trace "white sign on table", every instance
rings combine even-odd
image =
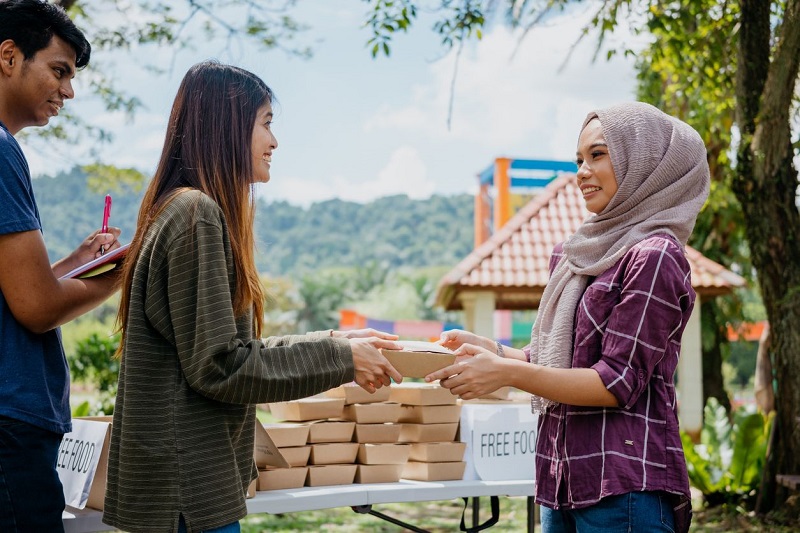
[[[467,443],[465,454],[466,467],[463,480],[502,481],[528,479],[533,480],[535,473],[534,463],[538,417],[531,412],[530,404],[526,403],[466,403],[462,404],[460,432],[461,441]]]
[[[106,437],[110,426],[110,422],[90,420],[76,418],[72,420],[73,431],[64,435],[59,449],[56,466],[63,488],[66,504],[79,509],[83,509],[87,503]]]

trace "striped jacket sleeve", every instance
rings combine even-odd
[[[354,376],[352,357],[348,341],[318,334],[282,337],[265,341],[250,338],[249,315],[236,318],[233,311],[230,248],[221,221],[198,214],[192,231],[176,239],[169,248],[167,261],[169,314],[180,364],[191,387],[202,395],[225,403],[248,404],[287,400],[310,396],[352,380]]]

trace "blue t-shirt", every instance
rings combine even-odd
[[[13,315],[0,288],[0,415],[19,420],[56,433],[65,433],[71,431],[71,421],[69,405],[69,371],[62,345],[59,328],[40,334],[33,333],[20,324]],[[34,196],[30,174],[27,163],[19,145],[0,121],[0,234],[5,234],[42,229],[39,214]]]

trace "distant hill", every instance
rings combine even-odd
[[[413,200],[404,195],[384,197],[365,204],[336,200],[321,201],[305,208],[282,201],[268,202],[259,198],[255,226],[258,251],[256,260],[259,271],[274,276],[294,276],[328,267],[352,267],[371,262],[384,263],[394,267],[454,266],[473,249],[473,198],[468,194],[448,196],[436,196],[423,200]],[[77,167],[70,172],[51,177],[43,176],[33,180],[51,261],[62,257],[75,248],[83,238],[99,227],[102,221],[104,191],[96,193],[89,190],[85,173]],[[123,228],[122,242],[128,242],[132,237],[143,191],[112,191],[113,201],[111,224]]]

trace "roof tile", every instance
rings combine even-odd
[[[552,249],[575,231],[589,214],[587,210],[573,174],[564,174],[553,180],[545,189],[524,206],[501,228],[443,277],[439,284],[437,302],[448,309],[461,309],[461,304],[457,296],[461,291],[494,290],[497,294],[496,308],[501,309],[530,309],[536,307],[549,277],[549,260]],[[687,246],[687,258],[691,266],[693,286],[700,295],[716,295],[728,293],[734,288],[746,284],[743,278]]]

